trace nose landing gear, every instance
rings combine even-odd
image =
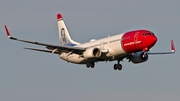
[[[87,64],[86,62],[86,67],[89,68],[89,67],[94,68],[95,67],[95,63],[93,62],[88,62]]]
[[[114,64],[114,70],[122,70],[122,64],[121,66],[120,62],[119,60],[117,64]]]

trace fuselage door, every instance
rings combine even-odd
[[[134,46],[137,47],[141,44],[141,42],[138,37],[139,36],[139,32],[136,32],[134,35]]]

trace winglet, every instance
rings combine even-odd
[[[4,25],[6,33],[9,39],[10,37],[11,39],[11,36],[9,32],[7,27],[5,26],[7,25]]]
[[[62,15],[60,14],[61,13],[57,14],[57,19],[58,21],[62,19]]]
[[[175,49],[174,42],[175,41],[171,40],[171,52],[175,52]]]

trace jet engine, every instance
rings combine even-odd
[[[87,59],[90,58],[96,58],[101,56],[101,50],[98,48],[87,48],[85,52],[83,53],[83,57]]]
[[[146,62],[148,59],[148,54],[143,52],[137,52],[133,54],[131,58],[132,63],[136,64],[139,63]]]

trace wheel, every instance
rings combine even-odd
[[[94,68],[95,66],[94,62],[91,63],[91,68]]]
[[[118,70],[122,70],[122,65],[120,64],[118,64],[117,67]]]
[[[86,63],[86,67],[88,68],[92,65],[90,63]]]
[[[93,62],[88,62],[87,64],[86,62],[86,67],[89,68],[89,67],[94,68],[95,67],[95,63]]]
[[[117,64],[114,64],[114,70],[117,70]]]

